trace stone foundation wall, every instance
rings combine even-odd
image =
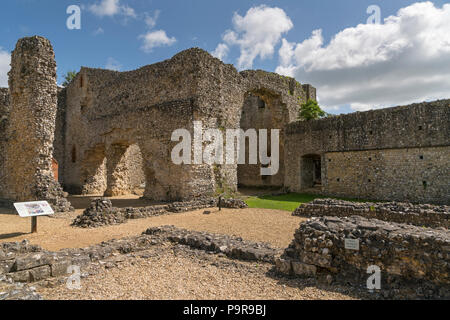
[[[393,298],[437,298],[446,299],[450,298],[450,232],[446,230],[439,230],[386,222],[379,220],[354,216],[349,218],[325,217],[313,218],[302,224],[295,234],[293,242],[286,250],[281,259],[277,261],[278,270],[285,273],[302,276],[315,276],[326,275],[333,281],[348,283],[361,288],[366,287],[368,277],[367,268],[371,266],[378,266],[381,270],[381,296]],[[346,239],[358,240],[359,248],[355,250],[345,247]]]
[[[172,226],[164,226],[147,229],[142,235],[116,240],[108,241],[82,249],[66,249],[56,252],[47,251],[38,246],[31,245],[26,240],[20,243],[0,243],[0,280],[9,279],[13,283],[34,283],[38,285],[49,285],[60,280],[64,281],[69,276],[68,267],[72,265],[80,267],[84,273],[92,263],[99,263],[110,268],[115,266],[117,262],[124,261],[130,253],[142,252],[164,242],[170,242],[195,249],[214,253],[223,254],[234,259],[266,262],[273,263],[276,255],[280,254],[279,249],[276,249],[265,243],[246,241],[238,237],[179,229]]]
[[[360,203],[330,199],[317,199],[313,201],[301,205],[293,212],[293,216],[314,217],[330,216],[341,217],[347,217],[356,215],[372,219],[377,219],[389,222],[404,223],[424,227],[437,228],[441,227],[449,229],[450,225],[450,206],[438,206],[422,204],[420,205],[415,205],[408,203],[397,203],[393,202],[385,203]]]

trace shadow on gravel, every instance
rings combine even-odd
[[[30,233],[26,233],[18,232],[17,233],[1,234],[0,235],[0,240],[1,240],[17,237],[28,234]]]
[[[277,281],[278,284],[286,286],[293,288],[304,289],[310,287],[314,287],[321,290],[346,295],[352,298],[356,299],[367,300],[371,300],[368,296],[362,292],[352,288],[336,285],[331,284],[331,285],[325,283],[314,278],[302,278],[290,276],[283,275],[276,271],[275,267],[272,267],[267,273],[266,271],[266,276]]]

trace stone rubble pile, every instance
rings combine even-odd
[[[410,299],[423,298],[433,298],[450,299],[450,231],[445,229],[439,230],[383,221],[374,219],[368,219],[358,216],[353,216],[349,218],[327,217],[313,218],[302,224],[295,233],[294,240],[281,257],[276,262],[276,267],[279,272],[290,275],[313,277],[325,277],[330,282],[334,281],[351,285],[362,288],[366,287],[368,278],[367,267],[376,265],[381,271],[381,290],[377,291],[383,298],[406,298]],[[352,239],[359,244],[355,247],[346,245],[346,239]]]
[[[230,198],[223,198],[220,200],[220,204],[222,208],[230,208],[239,209],[248,208],[248,206],[243,200]]]
[[[73,226],[85,228],[94,228],[108,225],[125,223],[129,219],[137,219],[168,214],[186,212],[200,209],[216,207],[218,202],[216,198],[205,198],[184,202],[175,202],[168,204],[148,206],[146,207],[137,207],[117,208],[113,207],[111,201],[105,198],[94,199],[89,208],[84,211],[82,215],[76,217],[72,224]],[[222,208],[246,208],[247,206],[242,200],[232,199],[222,199]]]
[[[126,219],[123,213],[116,208],[113,207],[111,201],[104,198],[94,199],[89,207],[80,215],[73,220],[72,226],[76,226],[86,228],[93,228],[102,226],[107,225],[119,224],[124,223]]]
[[[355,215],[392,222],[403,223],[434,228],[444,227],[449,229],[450,223],[450,206],[442,205],[417,204],[393,202],[379,203],[360,203],[331,199],[317,199],[312,202],[300,205],[293,213],[294,216],[302,216],[311,217],[328,216],[347,217]]]

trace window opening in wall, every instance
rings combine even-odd
[[[419,130],[422,130],[424,128],[421,126],[419,126]]]
[[[72,160],[72,163],[76,163],[77,159],[76,145],[75,147],[74,145],[72,148],[71,156]]]
[[[419,158],[422,160],[424,159],[424,156],[422,155],[421,154]]]
[[[258,99],[258,108],[260,109],[264,109],[266,107],[266,103],[261,99]]]
[[[423,181],[422,184],[423,184],[423,188],[426,189],[427,187],[427,181]]]
[[[84,81],[83,76],[80,76],[80,88],[83,88],[84,84]]]

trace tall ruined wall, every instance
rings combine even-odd
[[[202,100],[199,87],[201,63],[205,57],[203,51],[194,49],[177,55],[169,60],[129,72],[123,73],[83,68],[77,77],[67,89],[66,142],[66,167],[64,174],[65,183],[70,191],[86,193],[96,191],[93,185],[102,186],[101,182],[104,178],[101,168],[106,157],[107,185],[107,194],[118,194],[128,179],[125,161],[125,154],[131,145],[138,145],[143,157],[143,164],[147,185],[145,197],[159,200],[180,199],[201,196],[208,192],[214,192],[215,184],[212,167],[208,165],[174,165],[170,157],[172,148],[179,142],[171,142],[172,132],[181,127],[193,132],[193,121],[205,119],[205,128],[208,124],[208,115],[197,111],[205,109],[214,104]]]
[[[284,183],[285,170],[284,165],[285,134],[284,129],[288,123],[295,121],[297,119],[300,105],[310,99],[315,99],[315,88],[309,85],[302,85],[293,78],[281,76],[277,74],[258,70],[248,70],[240,73],[246,81],[246,93],[243,107],[241,111],[241,118],[240,125],[244,130],[251,129],[267,129],[270,136],[270,129],[280,129],[279,152],[279,168],[278,173],[272,176],[261,176],[261,169],[263,166],[258,159],[258,164],[244,164],[238,166],[238,183],[242,186],[271,187],[282,187]],[[272,155],[269,135],[268,139],[268,154]],[[247,159],[249,147],[247,142]]]
[[[357,197],[382,200],[396,200],[418,202],[450,203],[450,178],[449,165],[450,145],[448,137],[450,136],[450,99],[432,102],[345,115],[315,121],[291,123],[287,128],[287,146],[285,155],[288,160],[285,178],[287,186],[294,191],[301,191],[309,188],[304,179],[307,168],[306,156],[317,154],[321,160],[322,192],[326,194],[350,197]]]
[[[5,169],[7,173],[5,184],[1,197],[16,201],[49,200],[57,211],[70,210],[70,204],[64,199],[62,191],[58,183],[54,180],[52,169],[53,145],[57,104],[56,67],[53,49],[49,41],[44,38],[35,36],[19,40],[12,54],[11,67],[9,74],[9,86],[11,94],[11,107],[7,135],[9,139],[6,149]]]
[[[64,173],[65,155],[65,134],[66,118],[65,120],[66,112],[66,89],[58,87],[57,96],[57,109],[55,125],[55,133],[53,146],[54,148],[53,155],[54,159],[58,162],[58,169],[59,173]],[[64,183],[63,174],[58,174],[58,178],[59,182],[63,185]]]
[[[4,180],[6,175],[5,168],[5,162],[6,148],[8,141],[7,131],[7,127],[9,122],[10,104],[10,97],[8,88],[0,88],[0,199],[2,194],[4,194],[5,182]]]

